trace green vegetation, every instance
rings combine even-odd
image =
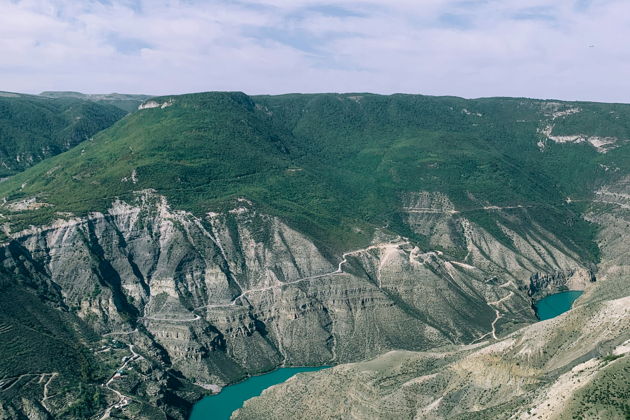
[[[152,96],[147,95],[127,94],[119,94],[115,93],[109,94],[84,94],[79,92],[65,91],[47,91],[41,93],[40,96],[51,98],[71,98],[92,101],[101,104],[114,106],[128,113],[134,112],[139,108],[137,107]]]
[[[66,401],[72,401],[63,414],[68,418],[85,418],[95,414],[104,405],[102,389],[97,385],[102,382],[108,373],[108,367],[96,360],[90,348],[98,342],[95,334],[75,315],[63,308],[55,308],[54,298],[55,294],[40,288],[33,290],[33,282],[14,275],[2,273],[0,279],[0,374],[1,381],[0,404],[9,404],[24,395],[40,400],[44,383],[50,380],[55,394],[64,394]]]
[[[624,356],[624,354],[614,355],[616,354],[611,354],[604,356],[602,359],[602,361],[607,362],[611,362],[616,360]]]
[[[15,283],[17,278],[11,280],[0,280],[0,289],[0,352],[3,356],[0,360],[0,377],[14,377],[25,374],[36,374],[50,372],[58,372],[64,375],[88,380],[98,377],[100,373],[91,353],[85,347],[97,339],[82,322],[68,311],[59,311],[42,301],[42,297],[30,290]],[[40,290],[42,294],[47,292]]]
[[[0,177],[8,176],[25,169],[46,158],[65,151],[111,125],[125,115],[124,111],[111,105],[99,104],[86,100],[71,98],[54,99],[29,95],[7,94],[0,93]]]
[[[234,206],[236,198],[245,197],[267,212],[276,215],[330,248],[345,249],[368,242],[375,227],[384,227],[422,243],[425,238],[410,232],[401,215],[401,198],[412,191],[445,192],[464,216],[485,227],[508,246],[512,245],[496,222],[520,232],[535,221],[581,254],[597,260],[597,248],[593,242],[594,228],[580,217],[591,190],[606,176],[621,176],[626,171],[630,148],[626,144],[603,155],[587,144],[556,144],[549,141],[542,152],[537,145],[543,135],[538,131],[552,119],[544,101],[499,98],[475,100],[414,95],[328,94],[249,97],[241,93],[204,93],[154,99],[161,103],[172,101],[172,106],[143,110],[130,115],[77,148],[48,160],[0,185],[0,195],[12,202],[31,197],[54,206],[11,214],[14,228],[44,223],[61,210],[79,214],[106,209],[114,198],[131,199],[134,191],[151,188],[166,196],[175,207],[201,214]],[[578,106],[586,113],[600,115],[609,105],[583,103],[558,105],[565,108]],[[487,205],[515,207],[516,219],[481,209]],[[596,124],[591,134],[578,119],[574,125],[568,119],[561,128],[595,135],[601,131]],[[621,138],[630,138],[630,126],[619,123],[614,132]],[[630,106],[610,105],[619,115],[630,112]],[[605,171],[604,165],[624,168],[612,174]]]
[[[72,418],[88,418],[96,414],[106,406],[102,392],[104,392],[96,385],[92,384],[86,385],[82,382],[79,382],[77,391],[76,389],[77,395],[74,395],[73,402],[60,412],[60,416]]]
[[[559,418],[564,419],[586,420],[595,418],[618,419],[630,419],[630,359],[626,357],[614,363],[610,363],[588,384],[573,395],[567,409]]]

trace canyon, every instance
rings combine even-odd
[[[515,418],[567,416],[581,410],[622,414],[624,407],[599,401],[584,409],[586,390],[611,380],[621,396],[628,387],[614,378],[625,369],[628,335],[628,257],[626,248],[629,188],[624,141],[603,152],[584,142],[549,142],[551,122],[565,137],[580,114],[597,119],[610,112],[630,115],[628,106],[579,104],[515,99],[470,100],[409,95],[291,95],[271,97],[222,92],[155,98],[92,138],[0,183],[2,232],[0,251],[0,353],[6,356],[0,367],[0,418],[187,418],[195,401],[243,379],[281,367],[335,365],[330,369],[300,375],[247,402],[235,418]],[[540,298],[565,290],[585,291],[572,310],[553,320],[538,323],[533,306]],[[574,133],[603,138],[613,134],[576,124]],[[630,131],[623,117],[611,125],[616,137]]]

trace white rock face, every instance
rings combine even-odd
[[[592,146],[600,153],[605,153],[617,147],[622,143],[630,141],[625,139],[621,139],[614,137],[603,137],[584,134],[561,135],[556,135],[552,134],[555,126],[554,120],[582,112],[579,107],[575,107],[564,109],[559,109],[562,105],[558,103],[548,103],[544,105],[550,110],[547,114],[551,119],[548,124],[539,130],[539,133],[544,136],[544,139],[552,141],[556,143],[575,143],[577,144],[587,142]],[[537,144],[540,150],[544,151],[545,145],[544,141],[539,141]]]
[[[578,269],[568,278],[560,279],[552,275],[545,282],[562,281],[563,287],[587,289],[575,303],[574,308],[561,316],[525,327],[497,341],[486,336],[484,341],[472,345],[455,347],[433,352],[390,352],[368,362],[341,365],[332,369],[298,376],[293,380],[271,388],[261,396],[247,401],[233,418],[240,419],[271,418],[363,418],[386,419],[402,418],[437,419],[462,418],[537,419],[606,418],[624,418],[623,407],[612,405],[609,401],[622,401],[627,392],[626,372],[629,367],[630,347],[630,250],[627,245],[630,217],[626,206],[630,196],[630,178],[601,189],[597,199],[610,206],[607,212],[600,207],[588,218],[602,226],[599,238],[601,253],[597,282],[593,283],[589,271]],[[466,270],[473,271],[480,269],[470,265]],[[616,381],[619,387],[609,386]]]
[[[33,198],[29,198],[15,202],[9,203],[2,205],[7,208],[11,211],[16,211],[35,210],[44,207],[52,206],[49,203],[38,202],[36,198],[32,197]]]
[[[84,218],[70,217],[47,226],[28,229],[13,235],[11,242],[0,248],[0,257],[5,268],[24,274],[69,307],[73,307],[84,320],[102,333],[137,330],[134,343],[139,351],[161,355],[171,366],[196,383],[222,385],[283,365],[321,365],[364,360],[395,349],[420,350],[456,343],[461,344],[499,338],[516,327],[535,321],[528,292],[532,275],[541,273],[536,287],[567,287],[568,272],[582,268],[576,257],[549,233],[535,226],[523,234],[503,228],[515,247],[508,248],[471,221],[443,194],[419,192],[404,199],[404,213],[409,226],[431,238],[431,246],[451,247],[464,243],[468,252],[463,261],[450,261],[443,252],[424,249],[406,239],[379,231],[373,243],[334,256],[318,247],[311,239],[275,217],[260,213],[250,201],[238,198],[232,211],[210,212],[202,217],[172,208],[165,198],[148,189],[129,201],[116,200],[105,213],[93,213]],[[480,204],[482,210],[494,212],[522,212],[528,210],[518,206],[503,208]]]
[[[161,103],[158,102],[153,100],[150,100],[138,106],[139,111],[140,110],[158,108],[163,109],[172,105],[173,105],[173,100],[169,100]]]
[[[378,243],[334,257],[326,255],[308,238],[276,218],[259,213],[248,200],[239,200],[235,210],[210,214],[203,219],[186,212],[173,210],[165,199],[148,190],[141,192],[133,202],[115,201],[106,214],[94,213],[87,218],[60,220],[50,226],[28,229],[12,236],[14,245],[3,249],[4,265],[18,264],[21,252],[42,267],[38,272],[29,271],[29,275],[59,290],[67,305],[81,308],[78,313],[102,331],[127,330],[125,318],[137,318],[171,357],[177,369],[202,383],[227,384],[246,374],[268,370],[281,364],[314,365],[365,359],[395,348],[422,349],[455,342],[464,343],[501,333],[506,325],[527,323],[535,320],[530,301],[522,288],[534,272],[565,268],[539,259],[527,259],[497,245],[489,235],[468,222],[470,253],[467,262],[447,261],[441,252],[423,251],[403,238],[382,238]],[[410,216],[422,216],[427,208],[439,228],[442,218],[458,215],[448,198],[420,193],[407,205]],[[570,255],[546,242],[547,251],[566,266],[580,266]],[[516,281],[518,269],[524,275]]]
[[[587,142],[593,146],[599,153],[605,153],[614,148],[617,147],[617,143],[621,140],[615,137],[606,137],[592,136],[581,134],[562,136],[552,135],[554,125],[548,125],[540,132],[549,140],[559,143],[580,143]],[[626,142],[626,139],[621,141]],[[538,147],[541,147],[540,143]]]
[[[624,357],[630,355],[627,338],[630,333],[630,297],[580,307],[557,318],[526,327],[493,344],[483,343],[473,346],[463,346],[435,352],[390,352],[368,362],[338,366],[328,370],[299,375],[292,380],[268,389],[263,395],[249,400],[232,418],[240,419],[272,418],[276,419],[347,418],[393,419],[398,418],[438,419],[467,418],[483,413],[492,413],[490,418],[513,419],[563,419],[563,413],[569,412],[573,398],[581,398],[576,394],[610,372],[615,372],[615,363],[619,364],[623,359],[610,362],[597,355],[597,350],[609,348],[612,354]],[[610,418],[621,418],[608,411]],[[577,335],[579,340],[569,338]],[[610,343],[623,342],[616,346]]]

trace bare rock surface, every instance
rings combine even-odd
[[[514,246],[508,246],[460,213],[445,195],[420,192],[407,198],[402,210],[410,227],[430,237],[433,246],[444,249],[459,247],[467,252],[460,261],[438,250],[424,249],[408,239],[377,231],[373,244],[335,256],[320,249],[313,241],[277,218],[264,214],[243,198],[234,209],[202,218],[172,208],[165,198],[147,190],[128,202],[116,200],[106,213],[93,213],[85,218],[67,217],[46,227],[34,227],[14,234],[0,250],[3,267],[29,279],[59,304],[75,309],[80,319],[104,336],[112,335],[141,352],[154,376],[177,375],[196,390],[183,398],[196,398],[202,393],[281,366],[324,365],[361,361],[392,351],[414,351],[493,340],[535,320],[530,294],[553,290],[590,287],[594,278],[577,256],[550,233],[535,225],[520,232],[502,227]],[[156,404],[170,392],[169,382],[157,380],[141,392]],[[485,211],[504,212],[507,221],[528,209],[488,207]],[[112,407],[123,410],[129,392],[121,389],[112,399]],[[439,355],[430,363],[446,363],[456,356]]]
[[[315,373],[301,374],[287,382],[268,389],[262,396],[249,400],[233,417],[237,419],[270,418],[317,418],[448,419],[551,419],[592,418],[623,419],[627,414],[627,376],[630,353],[630,309],[627,234],[630,214],[624,205],[629,183],[625,180],[607,188],[605,210],[596,202],[588,218],[601,225],[599,243],[602,251],[601,262],[597,268],[597,282],[589,270],[579,269],[565,273],[535,274],[531,279],[533,291],[563,288],[587,290],[575,303],[574,309],[556,318],[522,328],[496,341],[485,341],[465,346],[450,346],[428,352],[410,352],[392,351],[370,361],[343,365]]]

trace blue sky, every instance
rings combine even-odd
[[[630,0],[364,0],[360,1],[274,0],[0,0],[0,90],[36,93],[43,90],[73,90],[96,93],[113,92],[164,94],[214,90],[240,90],[250,94],[298,92],[400,92],[471,97],[508,96],[630,102]]]

